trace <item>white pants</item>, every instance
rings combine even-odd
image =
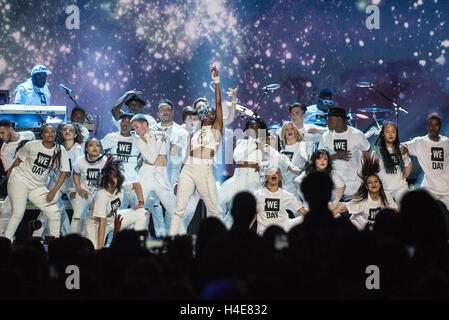
[[[176,203],[176,211],[172,219],[170,227],[169,235],[173,236],[179,233],[179,229],[188,204],[196,186],[200,196],[205,203],[208,213],[222,221],[221,212],[218,202],[216,182],[212,166],[212,163],[206,163],[197,164],[189,163],[185,164],[181,173],[179,176],[178,183]]]
[[[255,171],[254,168],[236,168],[233,176],[224,182],[218,189],[218,196],[219,204],[222,205],[232,201],[233,197],[238,193],[244,191],[252,192],[256,190],[262,186],[261,182],[259,172]]]
[[[96,192],[88,193],[88,199],[84,199],[80,196],[78,192],[77,192],[75,197],[72,201],[73,214],[72,218],[71,227],[71,233],[77,233],[82,234],[84,230],[85,221],[88,214],[88,210],[91,203],[94,197]]]
[[[9,181],[7,186],[8,192],[8,196],[10,200],[12,208],[12,214],[9,220],[5,233],[5,237],[9,238],[12,241],[16,231],[24,215],[28,199],[47,216],[50,234],[50,236],[59,237],[60,233],[60,220],[61,216],[56,201],[47,202],[46,196],[49,191],[45,186],[36,189],[31,188],[21,176],[16,173]]]
[[[62,237],[63,236],[69,234],[71,229],[70,222],[65,206],[61,198],[62,197],[62,193],[59,189],[55,196],[54,201],[56,202],[61,213],[60,233]],[[33,231],[33,237],[40,237],[44,235],[48,235],[49,232],[48,227],[48,220],[44,213],[41,211],[37,219],[37,220],[41,221],[42,225],[40,229]],[[72,200],[70,201],[73,208]]]
[[[138,204],[138,201],[137,196],[134,190],[129,190],[128,192],[127,190],[124,194],[123,200],[121,205],[120,208],[122,210],[128,209],[129,206],[132,207]]]
[[[399,206],[400,202],[402,198],[409,190],[408,185],[404,185],[400,187],[400,188],[392,190],[387,190],[386,188],[385,192],[392,196],[398,206]]]
[[[176,209],[176,198],[172,188],[168,180],[166,167],[160,166],[155,166],[144,164],[139,172],[139,181],[142,187],[142,192],[145,200],[147,199],[152,191],[156,194],[162,204],[165,208],[167,214],[165,220],[162,214],[162,210],[151,210],[151,212],[153,219],[156,235],[160,237],[164,236],[167,234],[171,219]]]
[[[3,205],[0,209],[0,236],[3,236],[10,218],[12,214],[12,208],[11,203],[9,199],[9,196],[7,196],[4,201]]]
[[[120,230],[131,228],[137,231],[147,230],[148,215],[146,210],[143,208],[135,210],[131,209],[120,210],[116,213],[123,218]],[[95,249],[98,249],[98,237],[99,219],[95,217],[89,216],[86,220],[85,226],[86,230],[86,237],[91,240],[93,244]],[[114,219],[108,219],[106,224],[103,242],[105,241],[108,234],[114,231]]]

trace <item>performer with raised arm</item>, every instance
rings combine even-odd
[[[114,125],[120,130],[120,120],[121,122],[120,116],[123,112],[122,113],[121,109],[124,103],[128,108],[129,112],[134,114],[140,114],[146,103],[140,96],[142,95],[142,92],[134,89],[127,92],[121,97],[117,100],[113,107],[111,111]],[[157,123],[151,115],[145,115],[147,121],[150,128]]]
[[[431,193],[437,199],[444,203],[449,210],[449,138],[440,134],[441,126],[441,116],[437,113],[431,113],[427,119],[427,128],[428,134],[425,136],[417,137],[409,141],[405,142],[401,150],[403,154],[408,152],[411,156],[416,156],[421,167],[424,172],[424,177],[420,186]]]
[[[347,119],[345,110],[341,108],[331,108],[328,114],[328,118],[327,122],[329,130],[322,135],[318,148],[327,150],[330,154],[334,165],[334,169],[337,173],[344,181],[346,185],[345,195],[353,195],[358,189],[361,181],[359,175],[361,168],[362,153],[368,153],[370,148],[370,144],[361,131],[346,124]]]
[[[50,236],[59,237],[60,233],[60,213],[54,198],[65,179],[67,174],[70,170],[67,152],[63,146],[55,143],[56,133],[55,128],[43,124],[41,134],[42,140],[32,141],[26,143],[24,147],[19,150],[18,157],[12,166],[8,184],[8,194],[11,202],[12,210],[12,215],[10,219],[4,235],[12,241],[16,231],[23,217],[26,208],[27,200],[29,200],[47,216],[49,222]],[[49,191],[46,187],[46,183],[49,173],[53,169],[58,170],[60,173],[56,184],[53,189]]]
[[[187,159],[181,171],[178,181],[177,190],[176,211],[171,222],[169,235],[173,236],[179,233],[179,228],[182,222],[182,219],[191,196],[196,188],[204,201],[209,214],[222,220],[220,209],[218,202],[216,182],[212,166],[215,153],[222,137],[223,123],[223,117],[218,72],[217,67],[212,67],[211,70],[212,77],[215,83],[215,89],[216,109],[209,107],[203,107],[199,112],[199,118],[201,122],[201,128],[192,134],[189,140],[190,146],[190,152],[188,152]]]
[[[22,83],[17,86],[14,92],[14,104],[28,105],[35,106],[46,106],[50,105],[51,99],[51,94],[46,81],[47,76],[51,74],[51,73],[45,66],[41,65],[37,65],[32,68],[31,77],[26,81]]]
[[[166,210],[167,216],[165,220],[169,222],[175,212],[176,204],[176,198],[173,192],[173,188],[168,181],[167,168],[167,156],[170,151],[170,140],[168,134],[164,131],[158,130],[156,126],[151,130],[148,125],[145,115],[141,114],[137,114],[131,119],[131,123],[138,137],[136,141],[137,146],[145,161],[139,172],[139,181],[141,185],[143,194],[145,201],[149,196],[150,192],[154,192]],[[166,226],[161,210],[154,210],[150,213],[152,214],[156,236],[161,237],[166,236],[169,226],[168,222]]]

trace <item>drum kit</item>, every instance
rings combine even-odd
[[[347,114],[347,118],[350,125],[357,127],[357,121],[371,119],[375,120],[369,124],[367,128],[362,131],[367,139],[373,137],[377,137],[380,133],[382,124],[387,121],[382,117],[388,117],[388,114],[394,111],[395,115],[395,122],[397,126],[399,123],[399,110],[405,113],[409,113],[393,100],[377,89],[373,83],[364,81],[362,82],[358,82],[354,85],[361,88],[366,88],[377,93],[391,103],[393,108],[389,107],[377,107],[375,104],[371,107],[361,107],[356,109],[356,113],[350,110]],[[241,115],[242,118],[254,117],[258,116],[257,110],[258,111],[261,102],[267,94],[279,88],[280,84],[271,84],[262,88],[264,92],[257,104],[254,111],[242,105],[237,104],[236,109]],[[315,125],[322,126],[326,126],[327,120],[327,115],[322,116],[318,116],[312,121]],[[231,102],[227,102],[227,106],[231,106]]]

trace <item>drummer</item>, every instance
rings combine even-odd
[[[45,66],[41,65],[37,65],[32,68],[31,77],[26,81],[18,85],[15,90],[14,95],[14,104],[28,105],[37,106],[46,106],[50,105],[51,98],[51,94],[46,81],[47,75],[50,75],[51,73]]]
[[[333,94],[330,88],[324,88],[320,90],[318,103],[313,105],[308,106],[307,109],[306,115],[304,120],[304,124],[313,124],[326,125],[325,119],[329,108],[333,106]]]

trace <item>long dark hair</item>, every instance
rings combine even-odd
[[[85,158],[88,163],[95,163],[101,160],[105,154],[101,141],[96,138],[89,138],[86,142],[84,146],[84,150]],[[100,145],[100,154],[98,158],[94,161],[90,161],[88,158],[87,146],[88,146],[89,141],[97,141]]]
[[[379,180],[380,184],[379,194],[381,201],[384,206],[388,206],[388,201],[384,190],[382,181],[378,175],[379,170],[380,172],[379,159],[375,158],[369,155],[364,155],[362,162],[362,168],[361,175],[359,175],[363,181],[362,183],[353,197],[360,202],[367,199],[369,192],[367,186],[366,188],[368,178],[372,176],[376,176]]]
[[[393,126],[396,130],[396,138],[393,143],[393,153],[397,155],[399,162],[399,166],[402,172],[404,172],[405,168],[404,162],[400,150],[400,145],[398,128],[395,124],[391,122],[387,122],[382,125],[381,131],[375,143],[374,149],[376,154],[381,156],[385,169],[388,174],[395,174],[398,168],[394,158],[390,153],[387,148],[385,141],[384,133],[387,126]]]
[[[74,141],[76,142],[74,143],[82,144],[84,140],[84,138],[82,134],[81,125],[78,123],[71,122],[67,122],[58,126],[56,134],[56,140],[59,144],[63,145],[64,143],[63,132],[63,128],[67,125],[68,125],[72,126],[75,130],[76,137]]]
[[[61,145],[55,139],[54,144],[54,150],[50,166],[50,170],[60,170],[61,166],[61,153],[62,153],[61,149]],[[48,127],[53,129],[56,134],[56,128],[48,124],[44,124],[41,126],[41,130],[40,134],[42,135],[44,129]]]
[[[333,169],[333,165],[332,160],[330,154],[327,150],[321,149],[317,149],[319,150],[314,151],[311,157],[306,163],[304,167],[304,170],[306,173],[308,175],[317,171],[316,164],[316,160],[320,159],[323,155],[326,155],[328,160],[328,164],[324,171],[325,172],[326,172],[330,177]]]
[[[118,160],[114,160],[113,156],[109,155],[106,163],[102,169],[101,172],[100,188],[106,189],[108,186],[114,184],[111,176],[112,172],[117,174],[117,183],[115,186],[115,191],[120,192],[125,179],[123,172],[123,166],[122,161]]]

